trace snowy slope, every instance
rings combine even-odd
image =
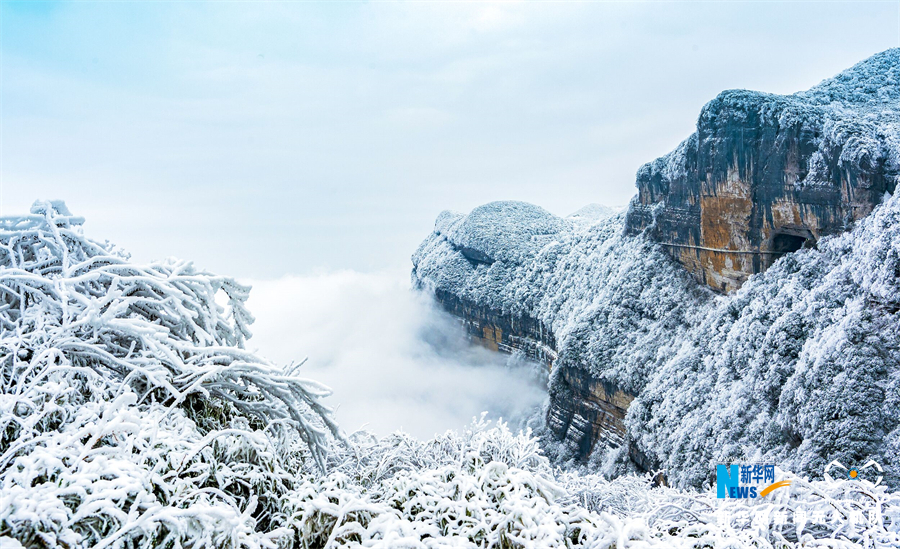
[[[62,203],[38,202],[30,215],[0,220],[0,547],[74,548],[103,547],[222,548],[398,547],[537,548],[553,547],[652,548],[807,546],[816,538],[837,548],[900,545],[900,497],[867,481],[832,480],[811,482],[787,472],[778,472],[793,485],[760,505],[743,500],[716,500],[714,492],[651,487],[649,477],[624,477],[616,480],[553,469],[533,436],[477,421],[466,431],[419,442],[401,433],[379,439],[362,432],[344,438],[319,400],[329,390],[242,349],[252,318],[243,305],[249,289],[176,260],[141,266],[110,244],[89,240]],[[889,264],[885,273],[862,271],[856,274],[873,291],[893,293]],[[865,252],[883,264],[882,246]]]
[[[473,264],[437,232],[427,239],[413,257],[415,282],[424,287],[444,290],[499,311],[530,314],[552,327],[561,351],[550,385],[564,368],[579,368],[639,395],[629,410],[627,422],[630,439],[681,484],[699,485],[711,478],[711,464],[734,460],[767,459],[818,478],[832,458],[857,464],[874,458],[894,472],[898,470],[900,390],[900,281],[900,198],[891,197],[847,234],[823,239],[818,248],[789,255],[730,295],[717,297],[693,283],[677,265],[645,238],[622,236],[623,216],[603,220],[588,228],[572,225],[523,264]],[[896,472],[886,480],[896,486]]]

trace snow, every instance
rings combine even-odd
[[[0,309],[0,422],[0,534],[9,533],[26,544],[103,546],[140,533],[188,539],[197,531],[215,541],[250,536],[253,529],[246,514],[257,507],[272,513],[274,503],[265,498],[229,496],[225,488],[236,482],[276,494],[288,471],[323,463],[333,437],[343,438],[319,399],[330,392],[318,383],[295,376],[242,349],[252,317],[243,306],[249,289],[231,280],[195,270],[190,263],[174,260],[142,266],[132,264],[112,246],[84,238],[80,222],[59,202],[37,202],[30,216],[0,219],[0,291],[3,305]],[[225,307],[216,304],[216,294],[225,294]],[[267,546],[257,538],[250,546]]]
[[[0,218],[0,547],[241,547],[561,547],[624,548],[763,547],[900,547],[900,450],[900,227],[900,199],[894,194],[847,233],[819,240],[818,247],[790,254],[728,296],[716,296],[698,286],[657,247],[642,236],[623,236],[624,217],[593,206],[565,219],[523,202],[494,202],[465,215],[446,211],[414,255],[413,281],[421,288],[444,290],[501,312],[536,317],[555,332],[561,353],[550,386],[562,368],[579,368],[637,394],[626,419],[628,438],[664,468],[675,487],[651,487],[651,475],[606,477],[624,471],[622,447],[592,458],[593,472],[559,468],[544,455],[537,437],[477,418],[468,429],[420,442],[400,432],[380,439],[361,431],[345,436],[321,402],[329,389],[244,349],[253,318],[244,305],[250,288],[175,259],[137,266],[117,247],[85,238],[82,223],[61,201],[37,201],[28,215]],[[900,49],[877,55],[808,91],[784,97],[735,90],[721,94],[700,116],[741,116],[741,108],[757,108],[778,125],[815,124],[824,129],[803,185],[832,185],[825,159],[840,149],[839,168],[884,163],[887,175],[900,173],[896,104],[900,95]],[[764,500],[717,500],[710,484],[714,464],[741,460],[778,462],[791,485]],[[858,464],[873,459],[885,468],[884,484],[822,477],[831,459]],[[645,167],[675,179],[685,173],[696,134],[668,156]]]
[[[480,206],[464,217],[456,217],[450,212],[441,213],[436,225],[441,227],[440,232],[461,251],[469,260],[490,263],[498,260],[510,263],[519,263],[539,249],[567,226],[565,221],[536,206],[522,202],[510,201],[499,201]]]
[[[730,121],[741,127],[751,115],[759,117],[759,123],[779,131],[797,130],[815,135],[817,150],[811,153],[805,177],[795,184],[802,186],[834,186],[847,177],[846,170],[865,171],[878,167],[893,178],[900,174],[900,48],[893,48],[875,55],[808,90],[785,96],[746,90],[726,90],[704,106],[699,117],[698,127],[707,128],[723,127],[725,121]],[[646,179],[650,172],[658,174],[667,182],[683,181],[690,172],[688,168],[698,149],[699,138],[696,131],[672,152],[641,167],[639,171]],[[826,158],[837,158],[837,166],[829,166]],[[704,134],[704,140],[716,138]]]
[[[345,437],[318,400],[329,390],[243,349],[252,318],[244,306],[249,288],[175,260],[141,266],[129,262],[125,253],[84,237],[80,222],[60,204],[42,202],[27,216],[0,219],[0,293],[0,547],[188,547],[192,548],[383,547],[529,547],[653,548],[809,546],[815,539],[834,547],[895,546],[900,542],[900,496],[865,480],[809,480],[784,472],[792,487],[760,506],[741,500],[716,500],[713,490],[651,488],[650,476],[626,476],[611,481],[599,475],[557,470],[543,454],[536,437],[476,418],[468,429],[420,442],[400,432],[380,439],[361,431]],[[610,245],[622,217],[597,223],[591,233],[555,233],[567,243],[548,243],[537,254],[543,258],[560,246],[621,251],[631,244]],[[569,265],[620,284],[625,273],[615,269],[593,269],[586,257]],[[645,242],[629,252],[630,264],[649,254],[646,269],[667,265]],[[799,518],[826,509],[834,516],[816,525]],[[489,265],[461,259],[470,269],[486,271],[501,266],[503,258]],[[859,283],[874,288],[888,288],[878,272]],[[742,513],[763,511],[765,522],[740,523]],[[798,518],[783,525],[768,519],[777,511]],[[852,530],[847,519],[856,512],[864,519]],[[561,300],[560,310],[576,312]]]
[[[682,486],[700,486],[711,480],[710,463],[741,459],[765,459],[818,479],[831,459],[862,463],[872,458],[894,472],[885,477],[890,486],[900,486],[900,420],[896,412],[900,403],[900,340],[897,312],[900,307],[900,238],[898,197],[886,193],[883,204],[844,234],[820,240],[817,248],[790,254],[728,296],[717,297],[696,284],[662,251],[643,236],[623,236],[623,214],[585,222],[540,217],[540,228],[568,221],[549,240],[528,247],[498,231],[490,241],[468,236],[469,216],[454,214],[455,233],[434,232],[413,255],[413,282],[419,288],[444,291],[504,314],[531,316],[551,328],[558,343],[559,360],[550,381],[551,394],[559,371],[573,367],[637,395],[627,415],[628,438]],[[698,127],[718,127],[723,116],[737,123],[752,114],[768,126],[813,131],[817,136],[805,177],[794,185],[837,186],[851,168],[858,174],[878,166],[892,189],[900,173],[900,48],[882,52],[807,91],[785,96],[742,90],[725,91],[703,108]],[[662,183],[683,181],[696,161],[699,136],[695,132],[671,153],[642,167],[638,177],[660,176]],[[623,451],[596,452],[592,463],[611,473],[625,470]],[[478,226],[492,226],[493,207],[478,213]],[[496,249],[513,248],[515,257],[505,261]],[[502,226],[513,224],[508,211],[494,220]],[[533,216],[522,216],[519,232],[525,234]],[[496,258],[493,262],[471,261],[480,253]]]
[[[657,247],[643,238],[626,238],[622,233],[624,214],[620,213],[590,225],[573,224],[522,264],[498,261],[489,265],[470,262],[450,239],[436,233],[424,241],[413,257],[413,283],[426,288],[447,290],[461,298],[487,306],[504,314],[527,315],[542,321],[556,333],[561,359],[575,366],[585,368],[635,390],[639,388],[645,366],[671,338],[689,324],[690,304],[711,300],[711,294],[699,288]],[[657,330],[663,327],[672,332],[661,338]],[[634,314],[622,315],[622,309],[629,309]],[[464,227],[464,217],[456,223]],[[502,239],[493,244],[502,246]]]
[[[575,222],[591,224],[603,219],[624,211],[625,208],[621,207],[615,208],[600,204],[594,203],[585,206],[570,215],[566,216],[566,219]]]
[[[828,105],[835,102],[861,104],[890,103],[894,109],[900,98],[900,48],[892,48],[874,55],[833,77],[825,80],[809,90],[797,93],[793,96],[819,104]]]
[[[671,464],[683,480],[698,482],[704,475],[706,462],[740,456],[776,462],[786,467],[820,477],[830,459],[859,463],[874,459],[891,471],[885,480],[894,487],[898,485],[898,395],[900,391],[900,334],[897,313],[900,297],[897,284],[900,200],[894,195],[849,232],[821,240],[816,250],[803,250],[785,257],[764,273],[753,277],[738,291],[711,304],[701,321],[682,338],[678,355],[669,358],[654,374],[629,414],[629,427],[641,445],[655,453],[666,467]]]
[[[468,262],[450,240],[433,233],[413,255],[415,285],[432,290],[439,289],[505,314],[528,315],[553,328],[560,355],[550,379],[551,394],[557,374],[565,368],[581,369],[637,395],[627,415],[628,438],[667,471],[671,480],[682,486],[701,486],[712,478],[710,463],[763,459],[818,479],[831,458],[860,464],[872,458],[894,472],[900,467],[900,425],[896,411],[900,405],[900,333],[896,311],[900,308],[900,223],[900,199],[893,195],[848,233],[820,240],[818,248],[790,254],[728,296],[717,297],[690,280],[685,272],[645,236],[624,237],[622,214],[587,226],[573,225],[524,262],[481,264]],[[624,471],[623,454],[614,450],[594,452],[593,462],[608,472]],[[896,472],[885,477],[890,486],[898,486]]]

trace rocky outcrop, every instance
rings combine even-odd
[[[741,286],[750,275],[763,271],[784,254],[814,245],[823,236],[847,230],[851,223],[868,215],[887,193],[894,193],[898,172],[896,131],[898,99],[897,74],[898,50],[890,50],[867,60],[808,91],[786,96],[739,90],[725,92],[704,107],[699,118],[696,132],[668,155],[641,167],[637,175],[638,196],[632,201],[626,224],[629,235],[645,231],[700,282],[726,293]]]
[[[618,468],[625,459],[641,470],[666,469],[677,482],[699,485],[710,480],[708,463],[764,457],[792,469],[817,476],[830,460],[895,462],[900,431],[895,403],[897,356],[898,258],[896,181],[900,178],[900,49],[877,55],[807,92],[784,96],[742,91],[725,92],[703,108],[695,133],[670,154],[642,167],[637,176],[638,195],[625,215],[609,215],[596,208],[563,220],[536,206],[517,202],[490,202],[466,215],[445,211],[413,256],[413,286],[432,292],[443,307],[463,320],[471,334],[494,350],[525,353],[550,367],[548,425],[554,456],[583,458],[599,449],[628,448],[597,456],[606,466]],[[706,287],[728,294],[718,297]]]
[[[603,381],[593,376],[586,370],[575,368],[566,368],[560,372],[551,388],[551,403],[546,417],[548,429],[559,440],[563,441],[567,446],[565,454],[582,459],[590,455],[595,445],[599,444],[608,447],[619,447],[626,443],[625,416],[634,396],[612,383]]]
[[[437,289],[434,297],[443,309],[461,319],[468,335],[489,349],[511,354],[517,351],[530,359],[544,364],[550,371],[557,356],[556,340],[552,332],[539,321],[527,315],[502,314],[487,307],[463,299],[446,290]]]
[[[613,383],[598,380],[584,369],[564,368],[551,388],[551,400],[547,418],[549,430],[567,446],[567,455],[582,458],[588,457],[597,442],[608,446],[620,446],[626,441],[625,415],[634,395],[622,390]],[[558,358],[556,339],[552,331],[541,322],[527,315],[505,314],[460,298],[449,291],[437,289],[434,294],[436,301],[447,311],[461,319],[469,336],[489,349],[507,353],[520,352],[532,360],[545,364],[550,373]]]

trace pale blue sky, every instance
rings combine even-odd
[[[691,132],[701,106],[723,89],[745,88],[784,93],[805,89],[874,53],[898,45],[900,18],[897,2],[578,3],[194,2],[4,2],[0,3],[2,60],[2,214],[25,212],[35,198],[61,198],[87,220],[89,235],[119,243],[141,260],[177,255],[219,273],[255,278],[347,268],[365,271],[408,267],[410,255],[442,209],[466,210],[494,199],[525,199],[563,216],[588,203],[625,204],[634,192],[634,175],[639,165],[669,151]]]

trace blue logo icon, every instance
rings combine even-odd
[[[716,465],[716,476],[717,498],[732,498],[749,499],[766,496],[776,489],[790,485],[790,481],[783,481],[775,482],[775,466],[771,464],[733,464],[729,466],[722,464]]]

